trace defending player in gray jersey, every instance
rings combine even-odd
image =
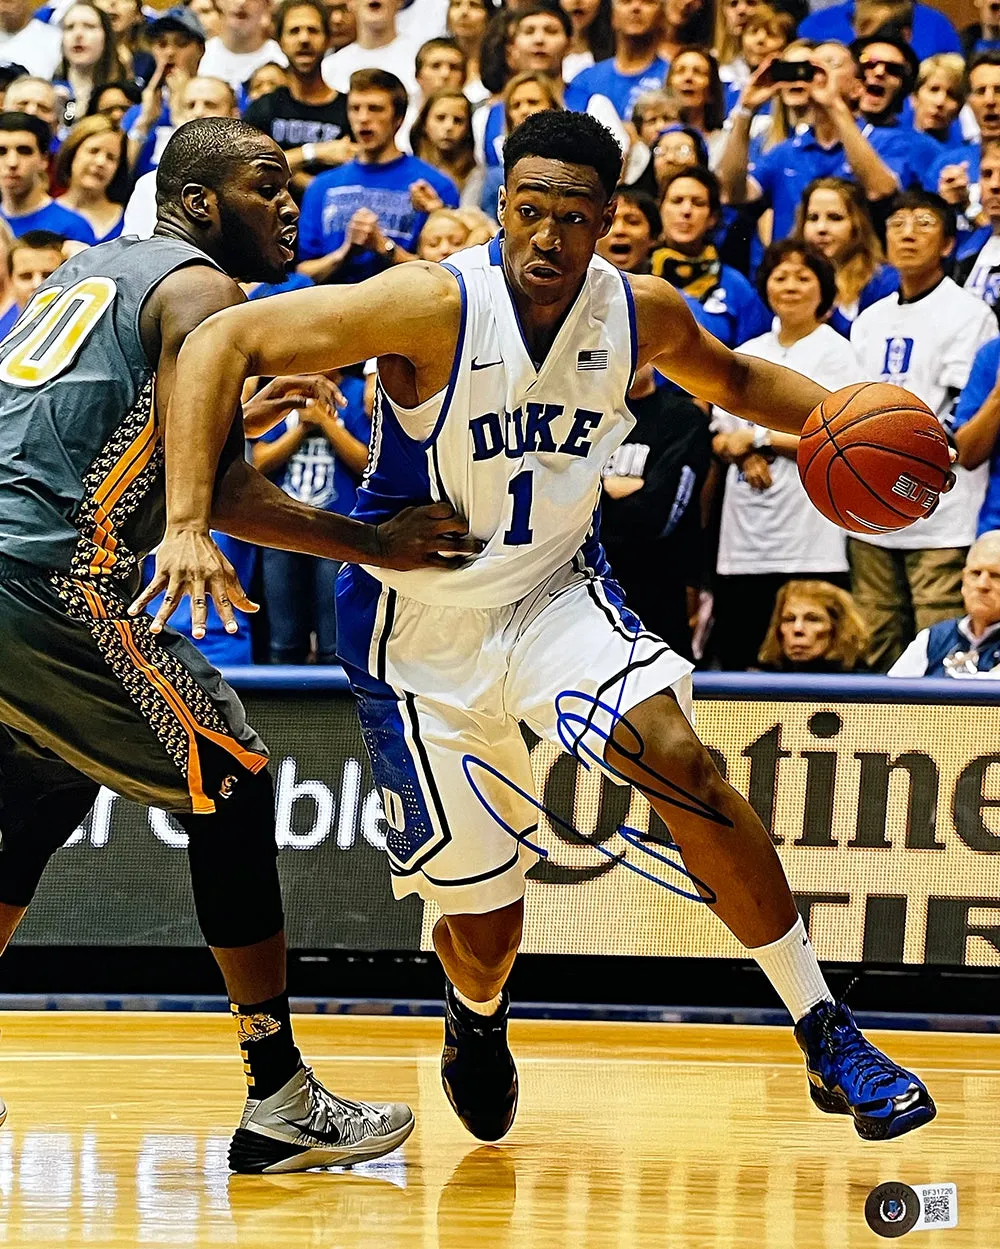
[[[0,951],[23,917],[50,857],[72,834],[104,785],[129,798],[175,812],[186,833],[198,921],[224,976],[235,1013],[249,1096],[230,1150],[230,1166],[239,1171],[287,1171],[373,1158],[397,1147],[412,1131],[413,1115],[405,1104],[367,1105],[333,1097],[303,1064],[292,1038],[285,978],[285,940],[274,831],[273,791],[264,745],[249,726],[235,694],[184,637],[130,611],[142,559],[164,534],[165,504],[189,478],[208,501],[215,527],[251,542],[406,569],[441,560],[440,550],[478,550],[448,506],[414,508],[387,525],[368,525],[296,503],[246,464],[238,401],[226,403],[226,447],[218,467],[193,464],[167,413],[185,337],[208,316],[245,300],[235,279],[280,281],[292,259],[298,211],[288,191],[289,170],[279,147],[252,127],[231,119],[203,119],[179,128],[164,151],[157,175],[158,226],[151,241],[119,240],[85,252],[64,265],[40,288],[0,347],[0,909]],[[208,583],[224,621],[234,630],[232,604],[255,611],[222,560],[212,567]],[[332,401],[329,382],[276,383],[257,411],[309,394]],[[204,633],[205,585],[194,595],[194,636]],[[195,555],[205,542],[197,529],[185,526]]]

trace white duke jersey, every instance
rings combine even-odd
[[[461,325],[448,387],[414,409],[403,409],[378,387],[369,464],[353,515],[370,522],[382,521],[407,506],[445,499],[468,521],[471,534],[486,543],[483,552],[454,569],[428,568],[404,572],[371,567],[367,571],[408,598],[430,604],[493,608],[519,601],[572,559],[599,574],[608,571],[598,535],[602,468],[635,423],[625,401],[638,356],[633,298],[625,275],[597,256],[591,261],[582,287],[540,368],[532,362],[504,272],[500,235],[490,243],[455,254],[446,265],[457,277],[462,293]]]

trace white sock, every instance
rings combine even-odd
[[[493,999],[485,1002],[474,1001],[463,994],[456,987],[455,991],[458,999],[463,1005],[476,1014],[488,1017],[496,1013],[500,1006],[502,993],[497,994]]]
[[[827,986],[800,915],[790,931],[778,940],[765,946],[748,949],[765,973],[796,1023],[820,1002],[834,1000]]]

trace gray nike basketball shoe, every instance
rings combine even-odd
[[[229,1170],[244,1173],[274,1173],[298,1171],[319,1167],[345,1166],[380,1157],[401,1145],[413,1130],[414,1118],[411,1109],[402,1103],[372,1104],[352,1101],[334,1095],[321,1084],[308,1066],[302,1066],[283,1087],[266,1099],[248,1098],[241,1121],[229,1149]]]

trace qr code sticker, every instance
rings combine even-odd
[[[916,1225],[917,1229],[939,1229],[955,1227],[958,1223],[957,1187],[953,1184],[939,1184],[937,1185],[914,1186],[921,1200],[921,1217]]]
[[[950,1220],[951,1210],[951,1194],[944,1190],[936,1190],[926,1194],[923,1203],[923,1213],[924,1221],[928,1223],[946,1223]]]

